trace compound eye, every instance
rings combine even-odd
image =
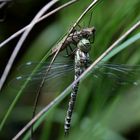
[[[88,52],[89,52],[91,48],[91,44],[90,44],[89,40],[85,39],[82,39],[82,41],[81,39],[77,45],[80,50],[87,53]]]

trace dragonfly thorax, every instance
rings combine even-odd
[[[77,45],[79,47],[77,48],[81,50],[81,51],[86,53],[90,51],[91,47],[90,41],[88,39],[82,38],[84,39],[81,39]]]

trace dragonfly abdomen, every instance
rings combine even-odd
[[[74,108],[75,104],[78,91],[78,87],[79,83],[78,81],[75,85],[73,85],[70,99],[69,104],[68,111],[67,109],[67,114],[65,119],[65,123],[64,127],[65,131],[65,135],[67,135],[69,132],[71,121],[72,115]]]

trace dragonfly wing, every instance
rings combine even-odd
[[[34,67],[35,63],[28,63],[28,65],[25,65],[25,67],[22,66],[17,70],[20,71],[20,75],[13,79],[10,83],[10,87],[15,88],[15,87],[19,87],[19,88],[26,82],[28,82],[28,86],[39,85],[39,84],[42,80],[43,78],[45,82],[47,82],[53,79],[63,76],[69,72],[73,71],[73,65],[71,62],[70,64],[58,63],[58,62],[53,64],[48,72],[47,71],[49,67],[50,66],[45,64],[47,63],[43,63],[42,66],[33,73],[31,70],[32,68],[30,67]],[[27,71],[22,74],[20,70],[21,68],[23,72],[23,68],[25,71]]]
[[[118,84],[124,85],[129,84],[137,85],[139,84],[137,80],[136,82],[136,80],[139,74],[140,70],[140,65],[130,66],[132,65],[118,64],[113,64],[109,63],[107,64],[103,64],[95,70],[95,74],[97,78],[104,78],[102,77],[106,76],[117,83]]]

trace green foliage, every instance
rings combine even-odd
[[[122,85],[118,85],[110,79],[104,76],[100,79],[97,79],[91,74],[83,80],[80,84],[75,110],[72,120],[72,124],[69,137],[64,137],[64,132],[63,128],[66,111],[68,104],[68,97],[64,101],[64,96],[45,114],[34,124],[34,138],[41,140],[47,140],[54,139],[58,140],[63,139],[77,139],[81,140],[84,139],[107,140],[138,140],[140,136],[137,130],[140,130],[140,111],[139,113],[140,104],[139,85],[135,86],[131,84],[123,86]],[[23,65],[28,61],[33,61],[40,62],[38,66],[31,69],[31,76],[41,67],[41,63],[46,62],[50,62],[49,52],[51,51],[51,48],[55,46],[67,32],[68,30],[91,1],[78,0],[80,1],[56,13],[56,15],[51,17],[35,26],[25,43],[16,60],[0,96],[0,101],[1,107],[0,112],[0,131],[0,139],[10,139],[16,135],[31,119],[33,110],[33,104],[35,97],[35,89],[37,85],[28,88],[29,80],[23,81],[23,84],[19,85],[16,82],[14,88],[11,84],[14,78],[20,74],[25,74],[30,72],[22,70],[18,72],[19,66]],[[90,19],[91,12],[93,12],[90,26],[95,26],[96,30],[96,34],[95,41],[92,45],[93,47],[90,53],[92,60],[93,61],[127,30],[140,19],[139,12],[140,4],[140,0],[103,0],[105,1],[100,0],[99,4],[90,11],[82,20],[80,24],[82,28],[87,27]],[[32,0],[23,2],[14,2],[8,9],[5,21],[0,24],[0,28],[2,32],[0,37],[1,41],[5,38],[18,30],[20,26],[25,26],[40,8],[44,6],[43,0],[36,2]],[[120,45],[107,55],[104,61],[108,61],[111,63],[129,64],[134,65],[139,65],[140,60],[139,51],[140,53],[139,43],[140,45],[139,37],[140,39],[139,29],[128,36]],[[65,76],[54,80],[49,86],[45,86],[42,90],[41,96],[39,100],[38,112],[44,107],[52,101],[70,84],[71,78],[73,74],[69,73]],[[17,40],[13,43],[10,43],[2,48],[0,51],[1,64],[4,65],[9,57],[9,53]],[[30,129],[26,134],[23,139],[29,139],[30,135]],[[64,59],[65,52],[62,52],[57,59]],[[18,6],[22,7],[23,12],[19,12]],[[139,82],[140,75],[138,75],[135,80]],[[67,1],[61,0],[60,4]],[[18,19],[22,19],[19,24]],[[28,15],[26,19],[24,14]],[[11,28],[14,26],[15,29]]]

